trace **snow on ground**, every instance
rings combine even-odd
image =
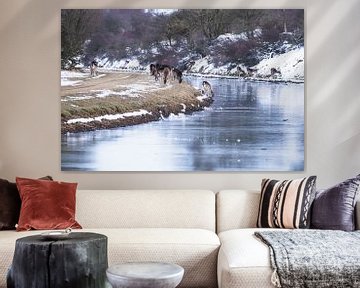
[[[272,58],[264,59],[258,64],[253,67],[257,70],[255,77],[262,78],[273,77],[277,79],[285,81],[300,80],[304,80],[304,46],[299,48],[295,49],[279,55],[276,55]],[[276,74],[271,77],[271,69],[273,68],[277,70],[282,74]]]
[[[98,79],[103,77],[107,75],[105,74],[100,74],[98,75],[90,78],[94,79]]]
[[[237,34],[230,33],[226,33],[217,37],[216,40],[222,42],[232,42],[242,40],[247,40],[248,38],[245,33]]]
[[[88,72],[79,72],[63,70],[61,72],[61,86],[73,86],[80,85],[85,79],[90,77]],[[90,78],[97,79],[105,76],[105,74],[100,74],[98,75]]]
[[[230,33],[226,33],[221,35],[217,37],[215,41],[220,42],[235,42],[241,40],[248,40],[248,37],[246,33],[245,32],[238,34]],[[261,29],[255,29],[252,33],[254,37],[260,37],[262,32]]]
[[[254,80],[284,81],[300,82],[304,82],[304,47],[299,47],[282,54],[276,55],[271,58],[270,57],[262,60],[258,64],[251,68],[257,70],[254,75],[248,75],[247,77]],[[239,72],[238,67],[247,74],[249,69],[242,64],[238,65],[234,63],[228,63],[222,66],[216,67],[211,56],[207,56],[200,59],[196,60],[187,73],[194,76],[199,75],[204,77],[206,75],[212,77],[238,77]],[[273,68],[281,72],[271,76],[271,69]]]
[[[62,77],[61,82],[61,86],[74,86],[79,85],[84,81],[79,80],[75,81],[73,80],[63,79]]]
[[[62,102],[87,100],[97,98],[103,98],[113,96],[140,97],[144,93],[152,92],[156,90],[170,89],[173,85],[160,86],[160,84],[156,82],[152,84],[145,82],[141,82],[137,84],[125,85],[119,85],[115,87],[121,91],[116,91],[108,89],[98,90],[90,90],[88,95],[82,94],[74,96],[66,96],[61,99]]]
[[[98,65],[103,69],[114,70],[143,70],[147,69],[147,66],[142,66],[139,61],[136,57],[134,57],[127,59],[123,59],[112,61],[110,61],[106,56],[98,61]]]
[[[157,90],[168,89],[172,87],[172,85],[160,86],[159,83],[155,82],[153,83],[145,82],[141,83],[140,81],[140,84],[122,85],[117,86],[119,87],[125,89],[117,94],[123,96],[137,97],[141,96],[141,93],[147,92],[151,92]]]
[[[231,63],[226,64],[222,66],[216,67],[211,56],[207,56],[202,58],[195,61],[194,65],[192,65],[188,72],[193,73],[206,74],[217,75],[221,75],[226,76],[224,75],[229,75],[229,67]]]
[[[73,101],[88,100],[94,98],[93,96],[88,96],[84,95],[86,96],[67,96],[62,98],[61,101],[62,102]]]
[[[112,114],[104,115],[96,117],[83,118],[79,118],[71,119],[66,122],[67,124],[82,123],[87,123],[95,121],[110,120],[123,119],[129,117],[133,117],[140,116],[148,114],[152,115],[151,114],[153,113],[146,111],[148,110],[141,109],[138,111],[129,112],[118,114]]]
[[[82,79],[88,76],[88,74],[86,73],[70,71],[61,70],[61,86],[73,86],[81,84],[83,81]]]
[[[119,91],[115,91],[106,89],[104,90],[92,90],[89,92],[95,92],[97,96],[88,96],[91,98],[104,98],[110,96],[124,96],[133,97],[135,98],[141,96],[139,92],[149,92],[159,88],[155,86],[155,89],[150,89],[149,90],[149,86],[153,86],[151,88],[154,86],[150,85],[133,84],[128,86],[122,85],[120,85],[116,88],[122,88],[125,90]]]
[[[95,92],[97,93],[95,97],[93,97],[93,98],[97,97],[95,98],[104,98],[110,96],[108,95],[113,95],[117,93],[119,93],[111,90],[106,89],[104,90],[93,90],[90,92]]]
[[[62,70],[61,73],[61,78],[83,78],[88,76],[88,74],[87,73],[72,71]]]

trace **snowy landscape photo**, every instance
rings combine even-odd
[[[61,171],[304,171],[304,9],[61,9]]]

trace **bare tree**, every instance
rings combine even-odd
[[[199,16],[200,26],[206,38],[210,40],[213,40],[225,31],[224,10],[216,9],[203,9],[199,11]]]
[[[90,38],[90,36],[94,29],[98,24],[100,10],[78,9],[63,9],[61,12],[61,56],[62,68],[69,66],[74,66],[77,61],[77,57],[83,54],[84,44],[86,40]]]

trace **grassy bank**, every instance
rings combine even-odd
[[[128,73],[110,73],[94,78],[90,78],[84,75],[83,80],[75,86],[62,86],[61,91],[61,133],[87,131],[98,129],[105,129],[133,125],[160,120],[167,117],[171,114],[188,113],[201,110],[212,103],[212,98],[204,98],[199,90],[184,82],[180,84],[175,82],[165,85],[155,82],[154,78],[146,74]]]

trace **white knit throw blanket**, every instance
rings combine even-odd
[[[255,236],[260,239],[269,246],[273,273],[271,280],[275,287],[290,288],[301,288],[306,287],[310,288],[335,287],[360,287],[360,230],[352,232],[321,230],[312,230],[300,229],[298,230],[287,230],[255,232]]]

